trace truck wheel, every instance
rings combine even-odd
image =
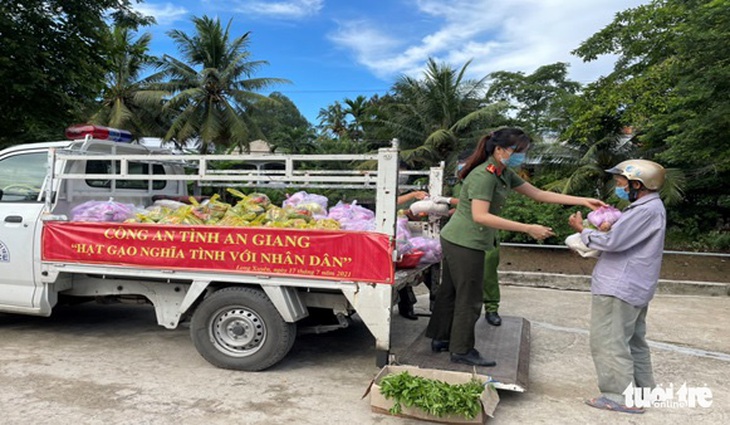
[[[249,371],[258,371],[268,368],[282,359],[292,347],[296,334],[296,324],[285,322],[263,291],[251,288],[231,287],[216,291],[202,301],[193,314],[191,322],[191,337],[198,352],[210,363],[221,368]]]

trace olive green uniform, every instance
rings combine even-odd
[[[498,215],[509,191],[525,182],[513,170],[506,168],[498,177],[495,160],[491,159],[473,169],[463,182],[456,211],[441,232],[443,259],[443,281],[437,293],[433,311],[426,335],[434,339],[450,341],[450,351],[454,353],[464,353],[474,347],[474,326],[480,315],[483,300],[485,263],[486,252],[493,251],[498,247],[498,230],[474,222],[471,211],[473,200],[490,201],[489,213]]]

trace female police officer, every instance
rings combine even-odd
[[[515,128],[504,128],[489,134],[481,139],[462,171],[463,182],[456,211],[442,231],[443,272],[442,283],[436,295],[436,299],[426,335],[432,339],[432,351],[451,351],[451,362],[482,366],[495,366],[495,362],[484,359],[475,348],[474,326],[481,313],[485,254],[498,246],[498,230],[525,232],[539,241],[553,235],[552,228],[536,224],[526,224],[501,218],[499,214],[508,192],[512,189],[539,202],[586,206],[594,210],[605,204],[600,200],[565,195],[541,190],[524,181],[510,167],[520,166],[524,159],[524,153],[529,147],[531,140],[522,130]]]

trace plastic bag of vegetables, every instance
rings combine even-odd
[[[424,254],[419,261],[422,263],[437,263],[441,261],[442,253],[440,241],[438,239],[434,239],[421,237],[414,237],[409,240],[414,250],[422,251]]]
[[[194,214],[193,210],[194,206],[192,205],[188,205],[179,208],[163,218],[157,223],[162,224],[173,224],[196,225],[200,225],[204,224],[204,221]]]
[[[318,219],[314,221],[314,222],[310,224],[311,228],[315,229],[334,230],[339,230],[341,227],[339,221],[332,219],[327,218],[323,219]]]
[[[156,223],[164,217],[168,215],[173,211],[168,208],[163,206],[155,205],[151,205],[144,210],[136,213],[134,216],[124,221],[124,222],[129,223]]]
[[[71,210],[71,221],[102,222],[122,222],[133,217],[139,210],[132,204],[124,204],[113,201],[113,197],[106,201],[87,201],[75,207]]]
[[[283,202],[282,207],[292,207],[309,210],[314,218],[327,217],[328,200],[325,196],[314,194],[310,194],[305,191],[300,191],[291,195],[287,195],[287,199]]]
[[[613,224],[620,218],[621,212],[613,206],[603,206],[587,214],[587,221],[595,228],[602,231],[608,231]]]
[[[231,206],[230,204],[223,202],[219,200],[220,196],[218,194],[214,194],[207,200],[201,202],[201,206],[207,209],[210,215],[211,219],[216,220],[220,220],[225,214]]]
[[[228,215],[228,214],[214,224],[221,226],[241,227],[245,227],[250,225],[250,221],[244,219],[243,217],[232,214]]]
[[[371,231],[375,229],[375,223],[374,212],[358,205],[356,200],[348,204],[340,201],[338,204],[331,208],[327,217],[339,221],[342,229],[349,230]]]

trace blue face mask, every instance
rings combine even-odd
[[[617,186],[614,188],[614,192],[617,197],[623,200],[629,200],[629,194],[624,187]]]
[[[526,154],[524,153],[512,153],[510,157],[506,160],[501,160],[501,161],[506,167],[510,167],[515,168],[520,166],[524,163],[526,158]]]

